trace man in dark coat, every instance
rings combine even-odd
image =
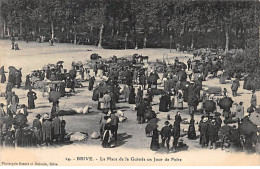
[[[33,128],[37,127],[35,128],[42,130],[42,125],[40,121],[41,115],[39,114],[37,114],[36,119],[33,120],[33,126],[32,124]]]
[[[46,77],[48,80],[51,76],[51,71],[49,66],[47,66],[46,75]]]
[[[161,130],[160,135],[161,133],[162,144],[163,148],[165,145],[165,141],[166,143],[168,151],[169,149],[169,144],[171,133],[171,128],[169,126],[169,122],[167,121],[165,121],[165,125]]]
[[[175,152],[177,148],[179,137],[180,139],[180,124],[182,121],[182,119],[180,115],[180,111],[179,113],[178,111],[175,117],[174,125],[173,126],[172,135],[174,139],[173,144],[173,152]]]
[[[240,86],[240,84],[238,80],[236,78],[232,83],[232,84],[231,88],[233,97],[236,97],[237,95],[237,91]]]
[[[93,88],[93,87],[95,80],[94,76],[90,78],[89,81],[89,85],[88,89],[90,92]]]
[[[59,142],[59,138],[61,134],[61,120],[59,119],[57,114],[55,114],[52,122],[53,132],[54,140],[55,138],[56,142]]]
[[[51,142],[52,140],[52,133],[51,135],[52,131],[51,133],[52,129],[52,122],[50,120],[49,116],[44,118],[46,119],[45,120],[42,125],[43,139],[43,140],[46,144],[47,147]]]
[[[133,86],[130,86],[130,92],[128,102],[130,104],[135,104],[135,96],[136,98],[135,90]]]
[[[213,149],[216,149],[216,142],[218,139],[218,126],[216,124],[215,119],[212,119],[210,123],[209,121],[207,136],[208,135],[209,142],[208,144],[208,148],[210,149],[212,148],[211,146],[213,145]]]
[[[189,113],[192,117],[194,113],[195,112],[197,111],[197,107],[199,103],[199,99],[196,94],[195,92],[191,92],[193,93],[189,93],[188,98]]]
[[[16,82],[17,88],[20,88],[22,81],[22,76],[21,67],[18,71],[17,69],[16,76]]]
[[[255,92],[255,90],[252,91],[251,101],[250,99],[251,107],[256,108],[257,102],[257,98]]]
[[[205,147],[207,142],[207,138],[205,137],[207,137],[208,127],[208,117],[202,116],[202,118],[199,124],[200,140],[200,145],[203,147]]]
[[[115,115],[115,111],[112,111],[111,118],[110,116],[111,122],[110,120],[111,127],[111,131],[115,140],[116,142],[117,140],[117,136],[118,126],[119,120],[118,116]]]
[[[137,108],[137,116],[138,124],[143,124],[145,121],[144,116],[147,109],[147,108],[144,103],[145,102],[141,102]]]
[[[133,81],[133,72],[129,70],[127,70],[126,73],[126,83],[128,86],[132,85]]]
[[[142,85],[142,86],[145,91],[146,83],[146,78],[145,74],[141,74],[143,75],[140,75],[139,80],[139,84]]]
[[[9,124],[8,129],[6,133],[5,140],[5,146],[8,147],[14,147],[15,145],[15,132],[16,131],[12,130],[12,126],[10,125]]]

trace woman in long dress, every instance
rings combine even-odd
[[[1,83],[5,83],[6,79],[5,70],[4,72],[4,67],[5,66],[1,67],[0,72],[1,79]]]
[[[32,91],[32,90],[30,87],[28,94],[27,92],[28,102],[28,109],[34,109],[35,107],[34,99],[35,101],[37,98],[36,93]]]
[[[95,79],[94,77],[91,77],[89,81],[89,85],[88,89],[90,92],[93,88],[94,83]]]
[[[150,149],[153,151],[157,151],[159,148],[159,132],[157,128],[153,130],[153,133],[151,142]]]
[[[188,130],[188,138],[192,140],[196,139],[196,134],[194,122],[195,124],[195,122],[194,118],[191,118]]]
[[[25,88],[27,89],[31,87],[30,75],[26,75]]]
[[[130,104],[135,104],[135,96],[136,98],[135,89],[134,90],[133,85],[130,90],[130,92],[128,102]]]
[[[104,119],[107,120],[105,125],[104,127],[104,131],[102,145],[103,148],[110,148],[111,144],[112,133],[111,130],[111,125],[110,123],[111,119],[107,116],[105,116]]]

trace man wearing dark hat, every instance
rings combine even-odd
[[[255,90],[252,91],[251,101],[250,102],[252,107],[255,108],[256,108],[257,102],[257,98],[255,92]]]
[[[111,123],[110,121],[111,127],[111,131],[116,142],[117,140],[117,136],[118,126],[119,120],[118,116],[115,115],[115,111],[112,111],[111,114],[110,119],[111,117]]]
[[[36,115],[36,119],[33,120],[33,128],[35,128],[36,126],[36,128],[41,130],[42,129],[42,125],[40,121],[41,116],[42,115],[38,114]]]
[[[166,120],[164,124],[166,125],[161,129],[160,135],[161,133],[162,144],[163,148],[165,145],[165,141],[166,143],[168,151],[169,149],[169,144],[171,133],[171,128],[169,126],[170,123],[167,121]]]
[[[207,133],[209,142],[208,144],[208,148],[211,149],[213,146],[213,149],[216,149],[216,142],[218,138],[218,125],[217,127],[215,119],[213,119],[209,122],[208,129]]]
[[[43,140],[46,144],[47,147],[51,142],[52,140],[52,133],[51,135],[52,131],[52,122],[50,120],[49,114],[45,114],[44,117],[45,120],[42,125],[43,139]]]
[[[42,125],[40,121],[41,116],[42,115],[38,114],[36,115],[36,119],[33,120],[33,129],[36,140],[36,145],[39,146],[41,145],[42,141]]]
[[[218,131],[220,129],[222,124],[222,120],[220,116],[221,114],[219,112],[215,112],[215,116],[216,126],[218,127]]]
[[[204,116],[203,117],[202,115],[201,120],[198,127],[199,127],[200,137],[200,145],[203,147],[205,147],[207,143],[206,135],[208,130],[208,117]]]

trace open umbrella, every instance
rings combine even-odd
[[[70,76],[74,79],[76,77],[77,73],[78,72],[74,69],[71,69],[69,72]]]
[[[145,127],[146,134],[150,134],[150,133],[159,126],[157,124],[159,120],[158,118],[154,118],[152,119],[147,123],[146,128]]]
[[[64,61],[59,61],[55,64],[59,65],[64,63]]]
[[[57,91],[52,91],[51,93],[50,91],[49,100],[51,102],[55,102],[59,100],[61,96],[61,93]]]
[[[157,115],[156,114],[153,110],[148,110],[145,114],[145,118],[149,121],[152,119],[156,118]]]
[[[210,100],[206,100],[203,104],[203,108],[204,108],[206,112],[214,112],[216,108],[216,103],[214,101]]]
[[[23,114],[20,113],[18,114],[14,117],[14,124],[18,126],[24,126],[27,122],[27,117]]]
[[[259,124],[260,126],[260,114],[256,112],[254,112],[250,114],[249,120],[254,124],[258,126]]]
[[[9,68],[9,72],[13,73],[17,72],[17,69],[13,66],[9,66],[8,70]]]
[[[221,99],[220,98],[218,105],[219,105],[221,109],[227,110],[231,108],[233,103],[233,100],[229,97],[225,97]]]
[[[257,128],[255,124],[252,124],[254,123],[250,121],[249,118],[247,118],[245,117],[239,127],[240,134],[243,135],[249,136],[253,134],[255,134]]]
[[[184,70],[180,70],[178,73],[178,75],[181,81],[182,81],[186,80],[187,76],[186,72]]]
[[[96,90],[97,94],[102,93],[108,92],[108,87],[105,85],[98,87],[97,92]]]

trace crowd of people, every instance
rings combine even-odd
[[[221,56],[213,55],[208,51],[198,56],[195,54],[193,59],[188,59],[187,64],[179,61],[177,56],[173,64],[164,63],[162,72],[158,72],[156,66],[150,67],[143,63],[137,63],[134,56],[132,60],[122,59],[118,59],[114,56],[112,60],[101,60],[99,59],[92,61],[91,68],[87,68],[80,64],[72,63],[72,69],[68,72],[63,67],[61,62],[57,63],[53,69],[47,66],[45,70],[38,71],[34,71],[32,75],[26,75],[25,87],[30,90],[27,95],[28,99],[28,106],[23,106],[23,110],[35,108],[34,100],[37,99],[36,93],[32,91],[33,82],[32,77],[38,78],[42,81],[46,79],[52,82],[57,81],[61,81],[61,85],[55,85],[49,90],[60,92],[61,96],[65,96],[69,87],[73,93],[78,82],[76,77],[79,75],[81,80],[88,80],[88,90],[93,91],[92,100],[97,102],[97,109],[101,111],[103,115],[100,120],[100,137],[104,148],[112,147],[116,146],[119,117],[117,113],[120,96],[123,95],[123,101],[132,105],[136,113],[137,124],[142,124],[147,123],[146,134],[152,137],[150,149],[156,151],[160,148],[159,141],[160,134],[162,146],[167,148],[168,151],[175,152],[179,144],[179,139],[181,136],[181,125],[184,121],[181,116],[184,107],[182,103],[187,102],[189,115],[190,115],[189,126],[187,133],[189,139],[193,140],[197,139],[194,117],[196,113],[201,113],[201,120],[198,125],[200,143],[201,147],[216,148],[216,143],[220,138],[219,133],[225,131],[233,137],[228,140],[236,145],[241,141],[239,133],[241,125],[250,117],[250,113],[256,112],[258,110],[255,90],[253,91],[250,106],[247,110],[249,114],[246,118],[242,101],[238,105],[230,98],[238,96],[237,92],[240,85],[239,78],[232,79],[232,87],[231,85],[232,96],[229,95],[226,89],[222,90],[215,89],[212,91],[202,87],[203,81],[207,80],[210,73],[215,79],[220,71],[224,72],[220,78],[221,83],[230,78],[223,69],[223,59]],[[41,122],[37,120],[41,117],[38,115],[35,121],[37,125],[33,127],[36,144],[44,142],[48,145],[54,140],[58,141],[63,140],[58,137],[64,138],[65,132],[65,125],[58,117],[58,100],[53,101],[53,107],[50,115],[46,115]],[[11,90],[15,85],[19,88],[21,88],[21,70],[16,70],[15,74],[9,72],[8,82],[6,88],[6,97],[8,108],[7,117],[17,116],[17,106],[19,102],[19,97]],[[157,121],[157,113],[153,110],[154,102],[154,97],[160,94],[159,105],[159,112],[177,111],[173,125],[168,121],[165,122],[165,126],[159,131]],[[247,139],[247,147],[253,147],[254,140]],[[6,124],[6,130],[11,132],[13,126]],[[1,82],[4,83],[4,78],[4,73],[1,73]],[[158,86],[158,80],[161,80],[162,88]],[[224,126],[222,123],[221,114],[224,118]],[[229,125],[238,123],[238,127],[232,126]],[[95,73],[92,77],[90,74],[91,70]],[[20,131],[18,126],[16,132]],[[26,111],[23,112],[26,118]],[[162,73],[162,78],[158,75]],[[201,102],[202,107],[198,107]],[[2,113],[1,117],[6,116]],[[218,98],[216,95],[222,95]],[[38,136],[42,134],[41,139]]]

